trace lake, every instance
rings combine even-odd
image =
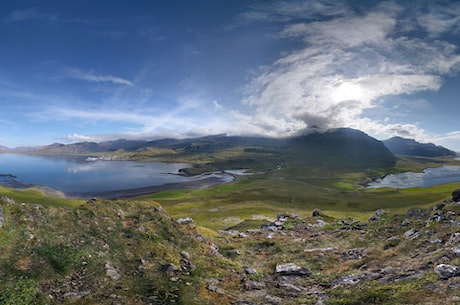
[[[422,173],[408,172],[386,176],[382,179],[378,179],[368,184],[368,188],[378,188],[385,187],[400,188],[423,187],[427,187],[435,185],[457,182],[460,182],[460,166],[444,166],[436,168],[427,168]]]
[[[178,169],[189,167],[193,165],[182,163],[140,162],[130,161],[107,161],[97,160],[93,162],[87,162],[85,157],[48,157],[13,154],[0,154],[0,184],[11,187],[22,188],[33,186],[42,186],[63,192],[66,196],[87,198],[95,196],[112,197],[119,197],[130,192],[121,192],[127,190],[143,190],[143,192],[131,192],[131,195],[136,195],[161,190],[161,186],[175,185],[177,189],[182,185],[204,186],[228,182],[234,179],[231,175],[218,173],[189,177],[178,175]]]

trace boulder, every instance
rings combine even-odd
[[[121,279],[121,275],[111,263],[107,262],[105,265],[106,276],[113,280],[119,280]]]
[[[435,267],[435,271],[441,279],[447,279],[458,276],[460,275],[460,267],[451,265],[444,264],[440,264]]]
[[[289,276],[309,276],[311,275],[311,271],[307,268],[299,266],[293,263],[287,263],[283,264],[280,264],[276,265],[276,273],[280,275]]]
[[[455,202],[460,202],[460,189],[458,189],[452,192],[452,200]]]

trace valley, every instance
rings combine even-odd
[[[453,156],[394,155],[380,142],[356,130],[340,129],[324,134],[305,135],[291,140],[256,139],[216,136],[185,140],[164,140],[148,147],[114,148],[110,151],[78,151],[78,156],[98,157],[107,156],[130,160],[195,164],[180,171],[184,176],[192,177],[214,171],[247,169],[244,175],[237,171],[233,182],[197,188],[158,188],[152,193],[111,199],[102,197],[73,199],[49,196],[37,189],[18,190],[0,187],[0,226],[1,304],[64,304],[230,304],[241,305],[264,304],[455,304],[460,298],[455,287],[460,287],[459,231],[460,225],[460,205],[452,200],[452,192],[459,187],[459,183],[442,184],[424,188],[365,188],[366,182],[388,174],[410,171],[419,172],[425,168],[460,164]],[[118,161],[96,161],[116,166]],[[69,147],[53,145],[53,152],[58,147],[62,151]]]

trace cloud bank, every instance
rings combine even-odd
[[[386,137],[403,134],[407,137],[428,138],[428,134],[414,123],[402,123],[389,118],[377,120],[365,116],[368,110],[384,109],[393,96],[410,95],[425,91],[436,91],[441,89],[443,78],[460,71],[460,58],[457,47],[443,38],[444,34],[459,32],[460,24],[460,4],[456,3],[441,7],[436,5],[405,7],[388,2],[383,2],[364,13],[336,1],[312,1],[308,3],[294,1],[290,2],[278,2],[268,7],[255,7],[244,15],[248,22],[277,22],[281,26],[276,37],[302,42],[303,47],[282,56],[272,64],[262,67],[257,75],[248,84],[243,104],[255,112],[251,124],[278,136],[300,133],[311,127],[331,128],[344,126],[361,129],[375,135]]]

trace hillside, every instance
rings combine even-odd
[[[272,220],[246,221],[220,232],[198,227],[191,218],[171,219],[158,204],[150,200],[113,201],[93,200],[75,209],[51,207],[27,203],[18,203],[4,196],[0,200],[0,226],[1,304],[230,304],[238,305],[259,304],[388,304],[454,304],[460,300],[457,289],[460,285],[460,239],[457,232],[460,221],[460,206],[448,199],[429,209],[411,209],[404,215],[392,215],[380,209],[364,223],[348,217],[335,219],[315,210],[309,217],[285,213]]]
[[[290,139],[289,144],[290,151],[298,158],[303,158],[318,166],[323,166],[327,167],[364,169],[367,168],[387,168],[395,165],[396,159],[394,155],[379,141],[358,130],[346,128],[330,129],[324,133],[313,133],[303,136]]]
[[[450,150],[446,148],[441,146],[437,146],[432,143],[420,143],[412,139],[407,139],[399,137],[394,137],[387,140],[383,141],[384,144],[393,154],[400,155],[418,156],[431,157],[452,156],[456,156],[456,152]]]
[[[323,133],[313,133],[303,136],[277,139],[273,138],[233,136],[218,135],[186,139],[163,139],[151,141],[142,141],[120,140],[100,143],[84,142],[66,145],[57,143],[51,145],[33,148],[26,152],[31,154],[52,155],[101,155],[105,153],[113,154],[126,159],[148,161],[179,161],[210,165],[210,169],[217,169],[234,164],[238,168],[259,163],[262,170],[268,167],[272,168],[287,161],[294,167],[296,163],[301,166],[327,166],[359,169],[370,168],[385,168],[394,166],[396,159],[381,142],[360,131],[347,128],[330,129]],[[225,165],[220,161],[225,158]]]

